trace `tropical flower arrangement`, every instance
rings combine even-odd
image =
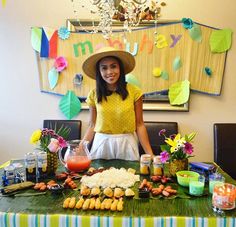
[[[191,142],[192,142],[196,134],[195,132],[192,133],[188,135],[186,135],[182,137],[181,136],[180,134],[174,134],[167,138],[165,134],[167,130],[163,129],[159,131],[159,136],[164,136],[166,144],[165,145],[161,145],[161,149],[162,151],[160,155],[161,155],[161,161],[162,163],[169,162],[176,160],[189,159],[187,158],[193,157],[192,152],[193,154],[193,146]]]
[[[71,129],[67,127],[62,126],[57,130],[49,129],[47,128],[35,130],[32,134],[30,139],[30,143],[33,144],[39,144],[38,150],[54,153],[58,152],[59,150],[60,149],[67,146],[66,144],[66,140],[64,139],[68,138]]]

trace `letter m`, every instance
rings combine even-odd
[[[73,44],[74,53],[75,57],[79,57],[80,54],[78,53],[80,52],[79,49],[79,47],[82,53],[82,55],[85,55],[86,53],[86,47],[90,48],[89,49],[90,54],[94,53],[93,52],[93,50],[92,43],[89,41],[84,41],[86,42],[81,42],[77,44]]]

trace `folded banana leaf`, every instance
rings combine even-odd
[[[18,191],[20,190],[29,188],[35,185],[33,182],[29,181],[25,181],[25,182],[14,184],[7,186],[6,186],[1,189],[1,193],[3,194],[7,194]]]

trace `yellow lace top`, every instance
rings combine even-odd
[[[117,134],[132,133],[136,130],[135,119],[134,103],[142,96],[142,91],[137,87],[133,85],[128,83],[127,85],[128,97],[123,101],[121,96],[114,91],[110,96],[107,96],[107,101],[103,100],[101,103],[97,103],[96,90],[94,89],[90,91],[86,100],[87,104],[90,106],[96,106],[97,113],[97,117],[95,127],[95,132],[110,134]]]

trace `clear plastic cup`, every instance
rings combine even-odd
[[[199,179],[193,179],[191,180],[190,178],[189,185],[189,194],[197,196],[201,196],[203,194],[205,185],[205,177],[202,175],[201,175],[197,178]]]
[[[216,173],[212,174],[209,176],[209,191],[212,195],[215,185],[221,185],[225,182],[225,178],[220,174]]]

